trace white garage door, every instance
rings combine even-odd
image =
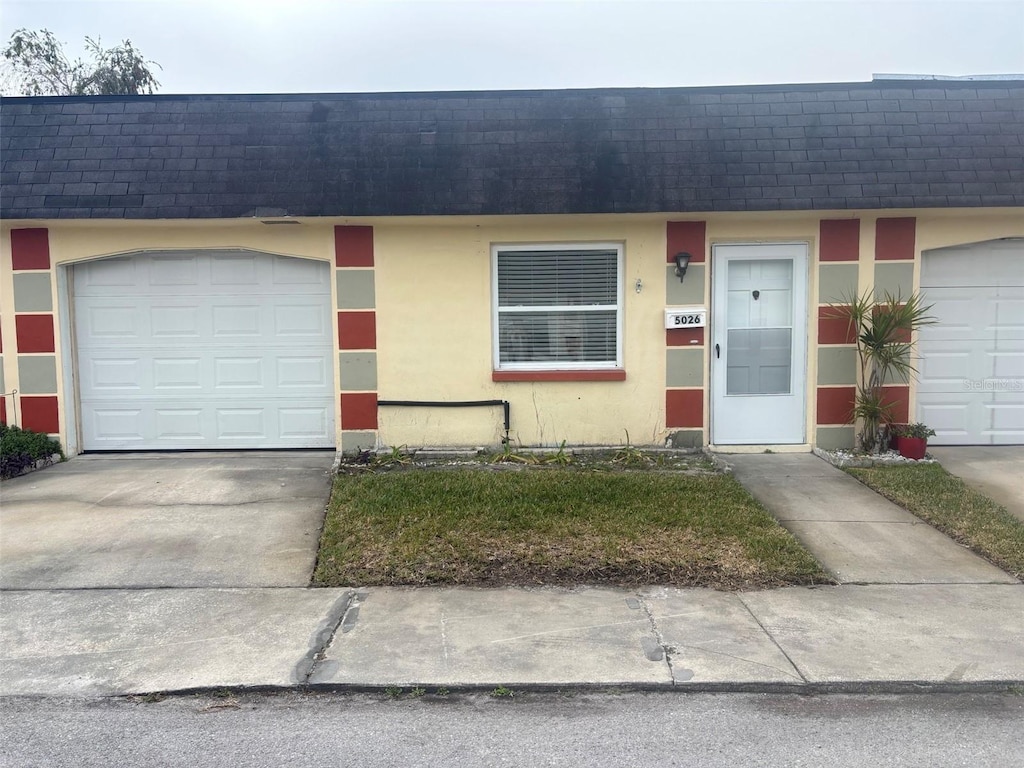
[[[217,251],[162,252],[105,259],[74,266],[73,286],[83,447],[87,450],[334,447],[334,397],[330,273],[327,263],[246,251]]]
[[[917,418],[937,430],[933,444],[1024,444],[1024,240],[1015,239],[931,251],[923,253],[921,287],[926,303],[934,303],[933,312],[939,323],[921,330]]]

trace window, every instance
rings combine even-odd
[[[620,278],[622,247],[615,244],[569,245],[494,246],[495,348],[494,359],[496,371],[584,370],[621,368],[621,289]]]

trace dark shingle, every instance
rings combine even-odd
[[[251,216],[259,209],[281,209],[291,215],[479,214],[879,208],[1024,204],[1023,81],[916,86],[882,82],[846,85],[468,93],[262,96],[172,96],[4,99],[0,106],[5,187],[0,215],[9,218],[63,217],[196,218]]]

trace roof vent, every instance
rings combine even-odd
[[[949,75],[925,74],[913,74],[881,73],[872,75],[872,81],[959,81],[1014,81],[1024,79],[1024,74],[981,74],[953,76]]]

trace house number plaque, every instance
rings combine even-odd
[[[685,328],[706,327],[707,308],[702,307],[687,307],[665,308],[665,328],[670,329]]]

